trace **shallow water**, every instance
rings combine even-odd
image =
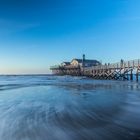
[[[123,81],[110,81],[96,80],[88,79],[84,77],[73,77],[67,76],[63,77],[53,76],[47,76],[0,76],[0,140],[127,140],[140,139],[140,85],[139,83]]]

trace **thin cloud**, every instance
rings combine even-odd
[[[10,20],[0,19],[0,35],[7,35],[13,33],[19,32],[33,28],[35,28],[39,26],[39,24],[37,23],[24,23],[12,21]]]
[[[140,21],[140,17],[139,16],[135,16],[133,17],[124,17],[112,18],[112,20],[117,21],[123,21],[127,22],[132,21],[132,22],[135,21],[133,22],[138,21]]]
[[[140,19],[139,15],[138,17],[129,17],[124,20],[133,21],[139,21]]]

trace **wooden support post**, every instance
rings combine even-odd
[[[127,74],[127,80],[129,80],[128,70],[126,76]]]
[[[136,76],[136,80],[138,83],[139,78],[138,77],[139,75],[138,70],[137,68]]]
[[[136,80],[138,83],[139,78],[138,80],[138,73],[136,73]]]
[[[133,81],[133,69],[131,69],[130,78],[131,81]]]

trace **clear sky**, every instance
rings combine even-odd
[[[81,58],[83,53],[86,54],[86,58],[93,59],[102,60],[102,62],[118,62],[121,58],[125,60],[134,59],[140,58],[140,0],[0,0],[0,74],[11,73],[46,73],[50,72],[48,68],[52,65],[61,63],[61,61],[69,61],[73,58]]]

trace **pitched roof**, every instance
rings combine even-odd
[[[86,60],[83,62],[88,63],[101,63],[99,61],[95,60],[84,59]],[[71,61],[75,60],[79,62],[77,63],[82,63],[83,61],[83,59],[74,59]]]
[[[71,64],[69,63],[71,62],[62,62],[62,64],[65,63],[67,65]]]

